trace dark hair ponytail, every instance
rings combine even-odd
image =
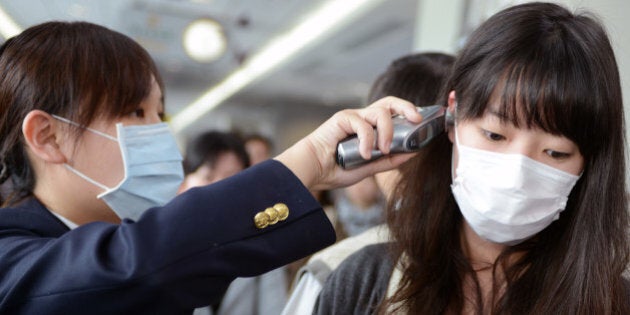
[[[3,206],[10,205],[18,201],[31,194],[34,184],[30,165],[24,151],[21,138],[21,129],[17,123],[22,121],[18,110],[10,110],[11,106],[15,97],[4,89],[0,89],[0,111],[2,114],[0,117],[0,135],[2,135],[2,141],[0,145],[0,204]],[[9,39],[0,46],[0,68],[4,69],[3,65],[11,63],[5,55],[5,51],[15,42],[15,37]],[[0,84],[4,84],[14,74],[3,71],[5,74]]]

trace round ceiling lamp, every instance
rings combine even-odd
[[[226,39],[221,24],[211,19],[205,18],[203,19],[195,20],[187,26],[183,33],[183,46],[189,57],[198,62],[207,63],[214,61],[223,55],[227,46]]]

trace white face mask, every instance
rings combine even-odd
[[[53,115],[57,119],[70,124],[84,128],[89,131],[114,141],[118,142],[124,166],[124,177],[116,187],[108,187],[94,180],[67,164],[65,167],[82,178],[104,190],[97,198],[104,200],[111,209],[122,219],[127,218],[136,220],[148,209],[153,207],[162,206],[175,197],[178,189],[184,177],[182,163],[182,157],[177,146],[175,139],[166,123],[160,123],[148,125],[139,125],[123,126],[121,122],[116,125],[118,138],[113,137],[105,133],[89,128],[80,126],[75,122]]]
[[[562,171],[519,154],[504,154],[467,147],[459,143],[455,128],[456,144],[459,156],[456,174],[451,188],[463,216],[474,231],[481,237],[492,242],[508,245],[515,245],[529,238],[542,230],[558,219],[560,214],[565,208],[568,196],[579,177]]]

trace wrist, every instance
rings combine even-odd
[[[321,172],[322,167],[317,158],[314,152],[306,142],[302,140],[297,143],[274,158],[274,159],[287,167],[303,184],[308,189],[312,189],[317,183],[317,179]]]

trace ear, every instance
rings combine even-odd
[[[33,110],[26,115],[22,125],[22,130],[26,143],[30,150],[38,157],[46,162],[55,163],[65,163],[67,160],[59,146],[58,140],[61,135],[58,125],[59,122],[49,114],[40,110]]]
[[[453,115],[455,112],[455,107],[457,103],[456,97],[456,93],[454,90],[449,92],[448,101],[447,100],[448,105],[448,109]]]
[[[453,118],[453,122],[455,118],[455,112],[457,103],[455,90],[449,92],[448,101],[447,100],[448,105],[447,110]],[[448,136],[451,142],[454,143],[454,125],[450,125],[448,129]]]

